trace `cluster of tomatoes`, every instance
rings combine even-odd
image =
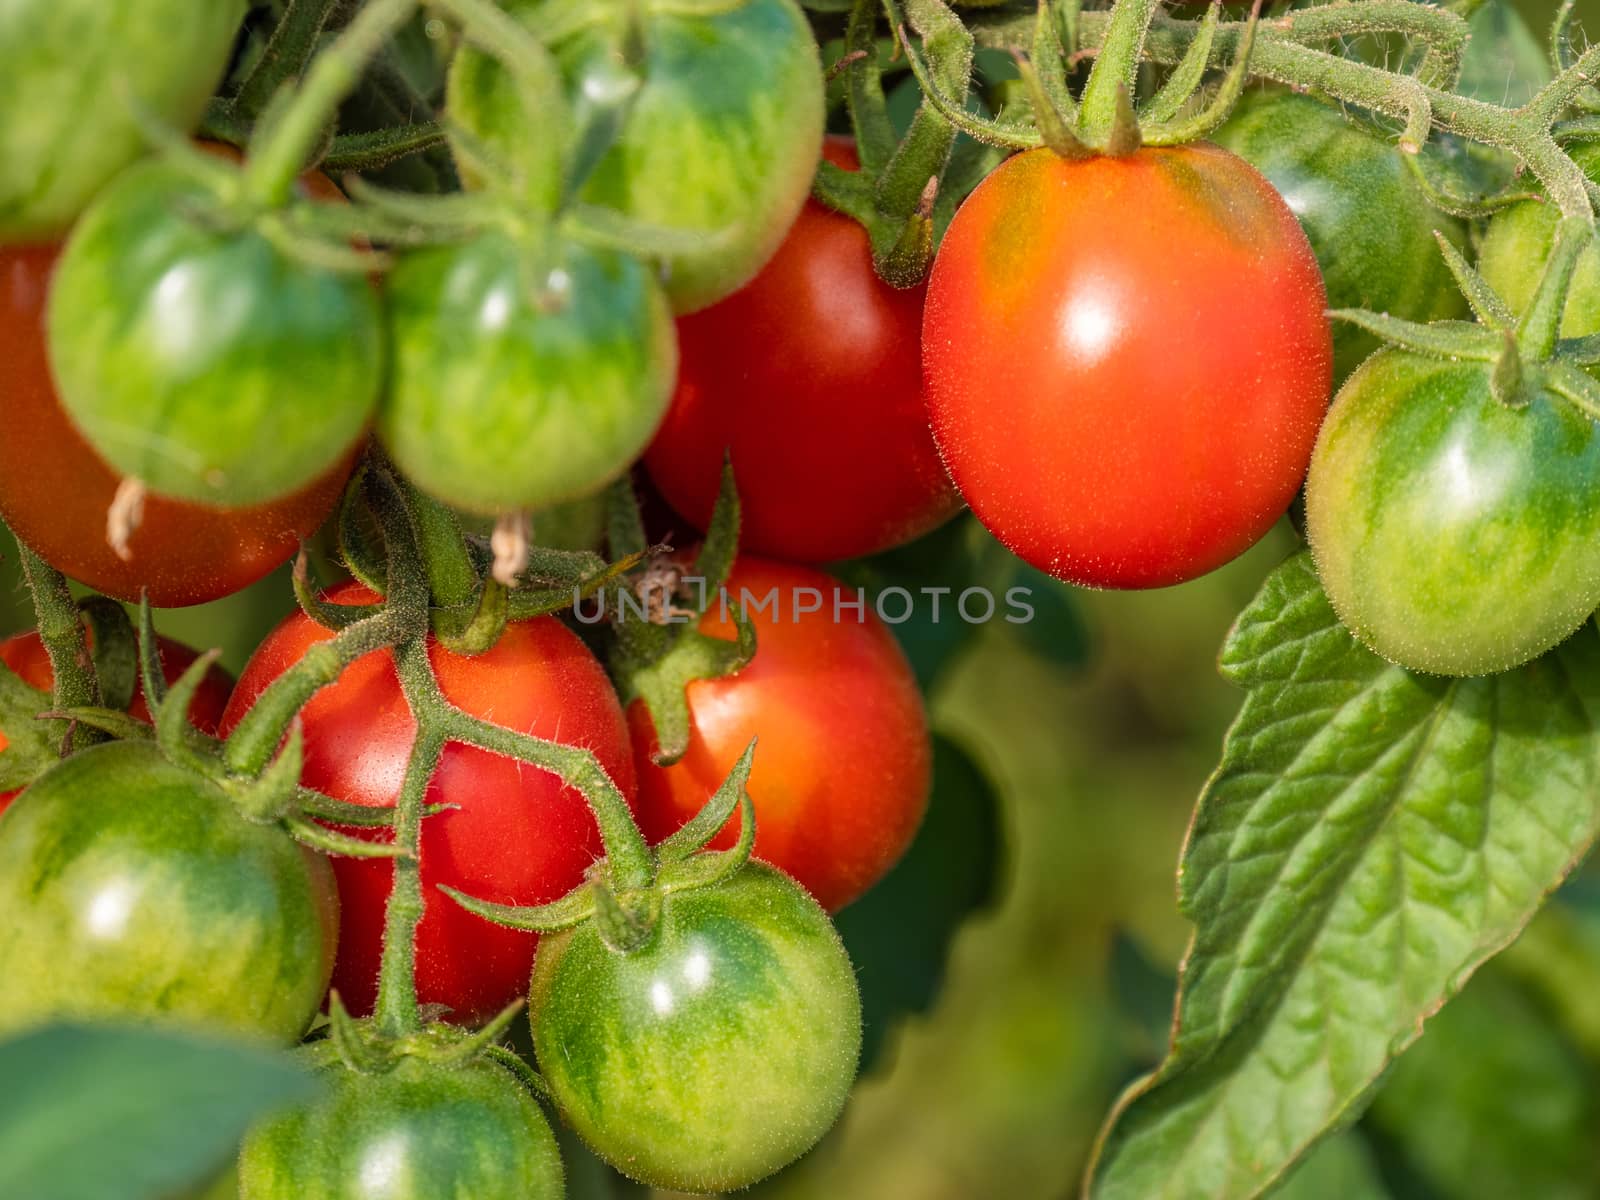
[[[0,967],[9,1029],[63,1017],[179,1019],[294,1043],[328,999],[341,1087],[256,1131],[242,1161],[244,1196],[342,1195],[363,1149],[398,1136],[414,1156],[414,1195],[558,1196],[561,1161],[532,1094],[475,1036],[528,996],[541,1083],[585,1140],[623,1172],[657,1186],[718,1191],[749,1185],[809,1150],[839,1115],[855,1071],[861,1020],[852,969],[827,918],[881,879],[915,836],[930,786],[929,730],[915,679],[890,633],[816,565],[875,553],[924,535],[966,505],[1017,556],[1088,587],[1161,587],[1211,571],[1261,538],[1309,481],[1305,524],[1332,602],[1359,637],[1404,666],[1466,675],[1513,666],[1554,645],[1600,604],[1600,442],[1554,349],[1517,330],[1557,237],[1549,207],[1527,203],[1488,224],[1474,273],[1453,249],[1468,242],[1382,135],[1303,95],[1253,94],[1217,141],[1068,159],[1037,149],[1003,162],[959,207],[924,284],[895,289],[878,278],[867,232],[807,195],[820,158],[859,172],[851,140],[824,135],[824,85],[815,36],[793,0],[702,6],[596,4],[541,30],[539,3],[503,6],[527,37],[515,55],[456,49],[444,91],[449,148],[465,192],[427,199],[279,178],[272,139],[295,122],[282,105],[244,160],[178,143],[141,158],[138,119],[116,106],[79,114],[48,152],[28,150],[0,116],[0,299],[0,517],[43,563],[116,599],[185,606],[233,593],[277,567],[330,518],[362,454],[445,507],[509,527],[642,470],[679,519],[711,534],[726,459],[739,485],[742,551],[725,589],[778,601],[742,612],[694,609],[699,635],[733,645],[755,630],[750,660],[686,683],[687,742],[664,753],[658,713],[556,615],[510,621],[486,648],[419,636],[369,649],[308,690],[281,751],[296,777],[232,772],[222,750],[386,597],[360,581],[338,586],[290,617],[257,649],[237,684],[172,643],[138,686],[100,679],[101,727],[122,708],[158,731],[84,748],[0,802]],[[126,55],[140,117],[189,129],[228,66],[240,15],[231,5],[165,0],[101,20],[131,47],[176,28],[159,53]],[[446,714],[586,754],[654,850],[626,878],[590,780],[431,730],[409,678],[421,671]],[[1424,322],[1465,314],[1469,297],[1510,349],[1476,359],[1383,348],[1360,326],[1329,329],[1329,306]],[[9,18],[62,49],[18,77],[41,115],[71,89],[76,0],[28,0]],[[397,903],[398,805],[420,778],[427,812],[415,837],[421,913]],[[1589,250],[1565,299],[1568,339],[1600,330],[1600,260]],[[46,706],[55,677],[37,634],[0,645],[0,659]],[[700,827],[731,779],[754,808],[754,865],[740,814]],[[306,790],[334,804],[313,827],[283,801]]]

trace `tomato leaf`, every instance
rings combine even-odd
[[[1338,622],[1304,553],[1280,567],[1240,618],[1223,651],[1222,672],[1249,692],[1198,808],[1179,871],[1181,908],[1197,927],[1182,974],[1173,1044],[1161,1068],[1126,1092],[1104,1133],[1087,1194],[1098,1200],[1212,1196],[1240,1200],[1267,1192],[1319,1138],[1355,1118],[1386,1068],[1477,967],[1511,941],[1589,846],[1600,822],[1600,640],[1589,626],[1558,651],[1514,672],[1471,680],[1414,675],[1363,650]]]
[[[0,1044],[0,1196],[41,1200],[152,1200],[203,1180],[220,1169],[250,1122],[274,1107],[309,1097],[316,1084],[287,1058],[255,1048],[150,1030],[55,1026]]]

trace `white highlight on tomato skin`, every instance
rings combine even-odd
[[[359,1169],[362,1195],[377,1200],[390,1196],[409,1194],[409,1176],[406,1138],[397,1134],[374,1143],[363,1156]]]
[[[1065,343],[1077,357],[1088,363],[1096,361],[1105,355],[1115,340],[1119,324],[1116,312],[1098,296],[1092,287],[1069,299],[1062,314],[1061,333]]]
[[[86,926],[91,935],[99,939],[112,940],[122,937],[133,913],[137,896],[136,890],[127,880],[118,880],[110,883],[98,892],[88,906],[86,917]]]
[[[665,981],[657,980],[650,987],[650,997],[652,1006],[657,1015],[664,1016],[670,1015],[675,1007],[675,998],[671,989]]]
[[[509,322],[513,307],[513,298],[508,288],[501,287],[492,291],[485,296],[480,311],[480,323],[486,330],[495,331],[503,330]]]
[[[684,979],[693,990],[698,991],[703,990],[710,982],[712,971],[711,959],[703,949],[696,949],[687,959],[684,965]]]

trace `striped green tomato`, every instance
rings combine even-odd
[[[661,263],[668,293],[678,313],[704,308],[743,286],[771,258],[808,196],[822,147],[824,97],[818,47],[795,0],[740,0],[722,7],[686,6],[646,1],[639,4],[588,5],[586,21],[552,46],[575,114],[582,118],[595,80],[615,77],[618,48],[627,37],[626,24],[637,13],[644,52],[640,85],[619,135],[587,179],[580,199],[656,226],[706,235],[697,248],[669,253]],[[451,116],[482,145],[509,154],[506,107],[519,103],[511,88],[485,83],[482,64],[470,61],[476,51],[464,50],[454,70],[460,80],[450,94]],[[526,151],[519,165],[536,179],[545,176],[551,130],[547,116],[540,114],[523,122]],[[548,6],[543,0],[519,0],[506,6],[536,29]]]
[[[633,1179],[659,1188],[716,1193],[744,1188],[785,1166],[813,1146],[838,1118],[853,1080],[861,1041],[860,999],[849,958],[823,910],[793,880],[766,866],[752,863],[725,885],[666,894],[655,935],[642,949],[623,954],[607,947],[593,922],[542,939],[535,960],[530,1002],[538,1062],[566,1119],[600,1156]]]
[[[1250,162],[1275,186],[1305,230],[1322,271],[1330,309],[1362,308],[1420,322],[1463,315],[1467,308],[1433,237],[1437,229],[1459,247],[1466,243],[1462,223],[1434,208],[1397,146],[1347,119],[1335,108],[1304,95],[1273,91],[1249,96],[1213,139]],[[1335,379],[1341,380],[1380,345],[1374,336],[1346,322],[1334,323]]]
[[[1481,274],[1516,314],[1522,314],[1531,302],[1552,249],[1561,214],[1549,202],[1529,200],[1506,209],[1490,221],[1481,244],[1477,265]],[[1600,246],[1592,242],[1582,252],[1570,286],[1561,331],[1565,337],[1581,337],[1600,332]],[[1573,155],[1592,180],[1600,183],[1600,145],[1570,147]]]
[[[1307,531],[1325,590],[1343,622],[1376,653],[1413,670],[1461,676],[1500,672],[1527,662],[1571,635],[1600,604],[1600,428],[1568,401],[1535,387],[1525,407],[1511,408],[1491,396],[1489,365],[1433,359],[1388,349],[1365,362],[1342,388],[1321,431],[1311,463],[1307,495]]]
[[[321,1002],[331,972],[338,907],[327,860],[303,849],[278,827],[247,821],[214,783],[169,762],[151,742],[116,742],[85,749],[48,771],[0,817],[0,967],[5,1003],[0,1009],[0,1030],[11,1031],[61,1019],[178,1021],[290,1044],[302,1035]]]
[[[63,406],[95,450],[120,474],[137,478],[158,495],[220,507],[263,504],[299,491],[350,454],[376,403],[382,364],[382,325],[377,294],[364,277],[323,269],[291,257],[250,227],[230,229],[197,215],[210,203],[205,191],[170,166],[153,162],[133,166],[104,191],[75,227],[55,270],[47,311],[49,356]]]
[[[47,240],[62,233],[106,181],[146,149],[137,116],[141,109],[151,121],[191,129],[223,74],[246,6],[238,0],[149,0],[111,5],[101,0],[5,0],[0,5],[0,80],[4,80],[5,100],[0,105],[0,242]]]
[[[553,245],[551,255],[535,259],[504,235],[486,234],[464,244],[424,250],[404,257],[387,280],[394,364],[378,420],[378,436],[406,475],[431,494],[457,507],[486,514],[547,506],[592,493],[620,475],[641,454],[665,414],[676,372],[676,338],[668,304],[645,266],[628,256],[571,243]]]
[[[384,1070],[357,1073],[337,1063],[322,1075],[327,1089],[315,1102],[270,1118],[247,1136],[239,1161],[239,1200],[352,1200],[358,1196],[386,1200],[561,1200],[564,1194],[563,1169],[553,1134],[533,1096],[502,1067],[482,1058],[457,1067],[435,1064],[408,1055]]]

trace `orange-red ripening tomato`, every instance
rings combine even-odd
[[[942,244],[931,275],[923,338],[925,378],[936,440],[959,488],[977,516],[1007,547],[1042,570],[1083,585],[1128,588],[1170,585],[1211,571],[1256,542],[1286,509],[1304,478],[1331,387],[1331,338],[1322,279],[1306,237],[1272,185],[1240,158],[1208,143],[1067,162],[1045,149],[1024,153],[1003,164],[963,203]]]
[[[31,631],[0,641],[0,661],[24,682],[48,694],[54,687],[54,673],[47,653],[37,633]],[[189,713],[190,722],[198,729],[209,734],[216,732],[233,686],[232,678],[220,667],[213,665],[202,679]],[[158,639],[158,650],[164,678],[171,684],[199,657],[188,647],[164,637]],[[133,700],[127,711],[141,721],[150,722],[150,715],[143,696],[142,687],[136,683]],[[4,810],[17,793],[0,793],[0,813]],[[0,730],[0,754],[7,748],[8,740]]]
[[[924,287],[896,291],[876,276],[867,235],[856,222],[810,199],[775,256],[751,283],[718,304],[679,320],[680,369],[672,406],[645,459],[651,477],[668,502],[702,531],[711,517],[725,452],[730,450],[742,502],[742,548],[791,560],[821,562],[869,554],[911,540],[947,519],[961,504],[937,455],[930,431],[919,370]],[[848,170],[859,169],[851,140],[833,137],[824,146],[825,157]]]
[[[639,774],[639,817],[646,836],[654,843],[672,834],[699,810],[754,737],[759,739],[748,789],[756,812],[755,856],[792,875],[832,912],[861,896],[888,871],[910,844],[925,811],[930,787],[932,745],[922,701],[909,665],[889,630],[869,610],[836,609],[836,600],[852,602],[858,594],[817,570],[742,555],[727,584],[727,612],[715,600],[699,623],[702,631],[715,637],[736,637],[731,611],[747,596],[746,612],[757,629],[757,652],[747,667],[730,677],[692,682],[687,691],[692,731],[686,756],[668,768],[654,764],[655,732],[647,709],[637,701],[628,710]],[[736,814],[714,844],[731,847],[739,825]]]
[[[449,743],[444,750],[427,793],[427,803],[458,806],[425,819],[421,841],[421,876],[426,907],[417,939],[417,987],[421,1003],[447,1005],[456,1021],[481,1023],[526,992],[538,935],[504,929],[460,908],[436,888],[444,883],[488,901],[531,906],[558,898],[582,882],[583,871],[603,854],[598,829],[582,795],[552,774],[480,749]],[[589,649],[558,620],[546,617],[509,624],[493,650],[468,658],[429,641],[429,655],[445,698],[470,714],[517,731],[590,749],[630,802],[636,787],[625,719],[608,677]],[[393,806],[417,732],[388,650],[360,658],[303,709],[304,784],[348,802],[375,807]],[[342,917],[333,985],[350,1011],[362,1016],[373,1009],[392,868],[385,860],[333,857]],[[248,662],[222,722],[229,731],[271,682],[332,634],[297,611],[270,635]],[[360,585],[344,585],[327,593],[333,603],[365,604],[375,597]],[[347,829],[356,836],[389,838],[389,831]]]

